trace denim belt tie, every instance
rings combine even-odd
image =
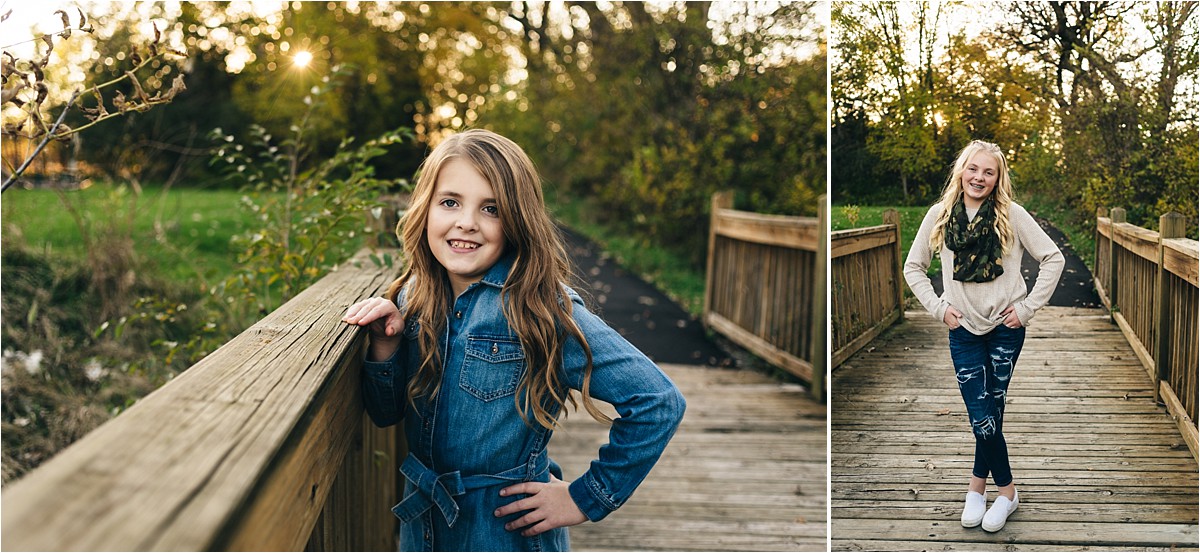
[[[416,489],[391,510],[404,524],[421,515],[435,505],[440,511],[449,526],[453,526],[458,517],[460,508],[454,498],[463,495],[468,491],[500,484],[513,484],[529,480],[549,470],[548,458],[543,452],[532,462],[533,470],[530,470],[530,464],[522,465],[494,475],[475,475],[463,477],[459,471],[437,474],[410,453],[402,464],[400,471]]]

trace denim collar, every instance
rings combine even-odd
[[[515,252],[509,251],[504,254],[485,274],[479,282],[498,288],[503,288],[512,267],[517,257]]]

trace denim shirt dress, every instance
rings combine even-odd
[[[375,425],[385,427],[402,421],[410,450],[400,469],[406,480],[403,500],[392,510],[401,521],[400,549],[406,551],[564,551],[570,549],[566,527],[527,538],[502,526],[523,515],[524,511],[498,519],[493,510],[526,496],[500,497],[500,489],[524,481],[548,482],[551,472],[561,479],[561,473],[546,453],[552,431],[522,421],[513,399],[526,367],[524,353],[501,309],[501,289],[514,259],[508,254],[454,301],[440,343],[444,365],[440,390],[434,398],[417,398],[415,412],[407,401],[407,385],[421,362],[416,318],[406,321],[403,343],[387,361],[363,363],[364,404]],[[590,521],[599,521],[624,503],[656,463],[683,416],[686,402],[674,384],[653,362],[585,307],[578,294],[568,288],[574,319],[591,347],[593,359],[590,393],[595,398],[612,404],[620,415],[611,426],[609,439],[587,471],[569,485],[570,496]],[[580,389],[587,356],[577,341],[568,339],[563,351],[563,378],[572,389]]]

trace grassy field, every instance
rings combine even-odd
[[[55,191],[14,189],[4,193],[2,205],[3,231],[7,241],[18,243],[29,249],[81,260],[87,254],[80,227],[67,205],[78,212],[84,230],[94,236],[127,231],[136,245],[137,253],[153,272],[169,281],[186,282],[202,279],[212,284],[235,271],[237,253],[229,238],[254,226],[252,215],[240,206],[241,191],[175,188],[163,195],[161,188],[145,188],[137,195],[130,188],[107,184],[98,184],[83,190],[62,192],[65,202]],[[605,228],[586,215],[590,208],[585,200],[552,202],[552,211],[563,222],[601,244],[618,257],[619,261],[674,296],[689,312],[699,315],[703,303],[704,274],[668,250],[644,244],[635,238]]]
[[[889,209],[894,209],[900,214],[901,238],[901,261],[905,259],[923,219],[930,206],[854,206],[832,205],[830,220],[831,231],[835,231],[874,226],[883,224],[883,213]],[[940,270],[940,258],[934,255],[928,272],[932,274]],[[851,224],[850,215],[857,208],[858,217],[857,224]],[[906,285],[904,289],[906,294],[910,293]]]
[[[215,283],[236,272],[238,250],[229,242],[233,236],[259,226],[250,212],[241,206],[242,192],[226,189],[173,188],[164,194],[162,188],[146,187],[138,195],[130,187],[103,183],[81,190],[63,192],[62,197],[54,191],[13,189],[3,195],[2,212],[4,237],[33,251],[46,252],[74,259],[83,259],[87,252],[81,232],[86,232],[99,242],[114,234],[129,235],[143,267],[165,280],[183,283],[201,281]],[[351,252],[361,247],[366,235],[359,234],[348,247]],[[78,219],[71,214],[72,209],[78,213]]]
[[[80,190],[58,193],[48,190],[10,190],[2,196],[3,231],[7,240],[15,240],[32,250],[52,253],[80,260],[87,254],[82,231],[99,240],[115,233],[128,233],[140,258],[159,276],[171,281],[218,280],[233,272],[236,254],[230,243],[231,237],[246,230],[253,223],[251,215],[238,205],[242,193],[233,190],[173,189],[166,194],[157,188],[145,188],[139,195],[128,187],[105,183]],[[71,214],[72,209],[78,213],[78,220]]]

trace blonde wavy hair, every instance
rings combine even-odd
[[[557,426],[556,413],[566,406],[577,407],[578,403],[562,379],[562,356],[566,340],[577,339],[587,357],[582,384],[583,406],[594,419],[611,421],[596,407],[589,394],[593,355],[586,339],[572,317],[572,302],[566,298],[564,286],[572,276],[571,263],[559,232],[545,208],[540,178],[532,162],[517,143],[488,130],[474,129],[453,135],[439,144],[422,163],[410,207],[396,228],[408,261],[407,269],[389,288],[386,296],[394,302],[407,284],[404,318],[417,317],[422,362],[408,388],[409,402],[414,405],[415,397],[436,397],[444,371],[437,341],[444,330],[451,293],[445,268],[436,260],[428,243],[427,221],[439,172],[452,158],[468,161],[492,186],[505,239],[505,253],[515,252],[515,260],[501,292],[502,309],[525,354],[526,369],[513,400],[523,421],[530,426],[527,409],[542,428],[553,429]]]
[[[1009,221],[1009,207],[1014,201],[1009,169],[1003,153],[998,145],[978,140],[974,140],[961,151],[954,164],[941,199],[938,203],[942,209],[930,235],[930,247],[935,252],[940,252],[944,243],[945,227],[950,219],[953,208],[963,195],[961,178],[967,164],[977,153],[985,152],[993,156],[999,168],[997,183],[992,193],[995,200],[996,219],[994,229],[1002,244],[1003,252],[1007,253],[1014,240],[1014,232]]]

